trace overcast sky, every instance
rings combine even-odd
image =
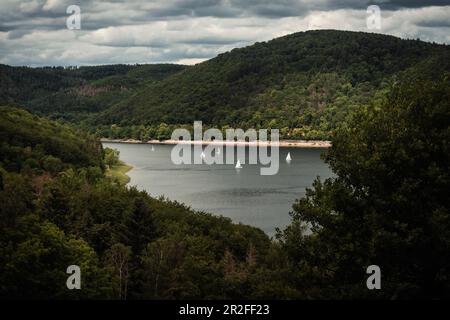
[[[47,65],[88,65],[126,63],[156,63],[160,62],[194,64],[213,57],[222,52],[295,32],[316,29],[335,29],[385,33],[405,38],[419,38],[423,40],[450,44],[450,0],[422,1],[398,0],[381,0],[367,2],[363,0],[174,0],[109,0],[103,1],[79,0],[0,0],[0,64],[40,66]],[[66,25],[68,5],[78,5],[81,10],[81,30],[69,30]],[[377,4],[381,10],[381,29],[368,29],[366,21],[368,15],[367,8],[370,4]]]

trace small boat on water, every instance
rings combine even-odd
[[[155,150],[154,146],[152,144],[151,149],[151,151],[154,152]]]
[[[292,158],[290,152],[289,152],[286,158],[287,163],[288,162],[291,162],[292,160]]]
[[[240,160],[238,160],[235,167],[237,169],[241,169],[242,167]]]
[[[202,152],[200,157],[202,158],[200,159],[205,159],[206,157],[205,153],[203,152]]]

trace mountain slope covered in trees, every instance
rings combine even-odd
[[[282,273],[273,275],[272,265],[278,264],[279,258],[269,239],[261,230],[249,226],[232,224],[230,219],[193,211],[181,204],[151,197],[146,193],[133,188],[128,188],[105,176],[104,153],[98,140],[86,134],[79,136],[74,134],[77,130],[30,114],[26,111],[7,107],[0,107],[0,135],[1,139],[0,168],[0,299],[70,299],[81,298],[86,299],[103,298],[120,299],[191,298],[288,297],[289,291],[282,287]],[[68,290],[66,286],[66,268],[71,265],[81,266],[82,290]],[[263,282],[257,279],[269,279]]]
[[[210,60],[191,67],[175,65],[120,65],[73,68],[35,68],[0,66],[0,102],[20,106],[40,115],[72,122],[101,136],[110,138],[159,139],[169,139],[174,128],[182,125],[190,129],[194,120],[202,120],[206,126],[224,128],[228,126],[244,128],[279,128],[283,139],[328,139],[339,123],[348,122],[350,114],[371,102],[382,98],[401,73],[436,59],[447,60],[450,54],[449,46],[433,44],[415,40],[405,40],[391,36],[369,33],[328,30],[319,30],[297,33],[224,53]]]
[[[159,81],[186,68],[180,65],[162,64],[158,65],[111,65],[84,67],[73,67],[69,68],[57,67],[32,68],[26,67],[15,67],[0,65],[0,104],[14,105],[25,108],[37,114],[78,123],[83,119],[110,107],[135,93],[138,89]]]
[[[351,112],[381,96],[399,73],[436,56],[449,53],[449,47],[413,40],[405,40],[385,35],[356,32],[323,30],[297,33],[232,51],[183,71],[145,88],[97,116],[95,124],[115,124],[119,126],[142,125],[152,125],[157,132],[160,124],[192,124],[194,120],[202,120],[206,125],[222,127],[231,126],[246,128],[279,128],[283,138],[327,138],[338,123],[345,121]]]

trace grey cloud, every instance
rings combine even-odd
[[[365,9],[371,2],[380,5],[382,9],[393,10],[400,8],[415,8],[433,5],[450,5],[450,0],[417,1],[405,0],[377,0],[371,1],[349,0],[326,0],[322,1],[308,0],[173,0],[150,1],[142,0],[113,0],[97,2],[92,0],[78,0],[77,3],[81,8],[84,19],[84,28],[91,30],[112,26],[138,24],[143,22],[188,17],[216,17],[220,18],[241,17],[263,17],[276,18],[297,16],[302,17],[307,15],[312,11],[326,11],[342,9]],[[71,0],[29,0],[23,1],[10,0],[0,4],[0,27],[7,28],[8,23],[22,21],[29,24],[33,24],[33,28],[49,27],[40,25],[39,18],[45,18],[63,19],[67,17],[66,10],[67,6],[75,2]],[[53,25],[55,29],[64,28],[64,25]]]
[[[440,21],[422,21],[416,24],[420,27],[437,28],[450,28],[450,20],[442,20]],[[450,33],[450,30],[449,31]]]
[[[387,9],[393,10],[403,8],[419,8],[433,6],[443,6],[450,5],[450,0],[430,0],[426,1],[420,0],[380,0],[376,1],[377,0],[368,3],[380,5],[380,7]]]
[[[7,37],[9,40],[18,39],[22,37],[30,32],[28,29],[16,29],[8,32]]]

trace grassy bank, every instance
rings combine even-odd
[[[120,160],[119,164],[113,166],[107,170],[106,175],[114,180],[118,181],[120,184],[125,185],[130,181],[130,178],[126,173],[130,171],[133,167],[121,161]]]

